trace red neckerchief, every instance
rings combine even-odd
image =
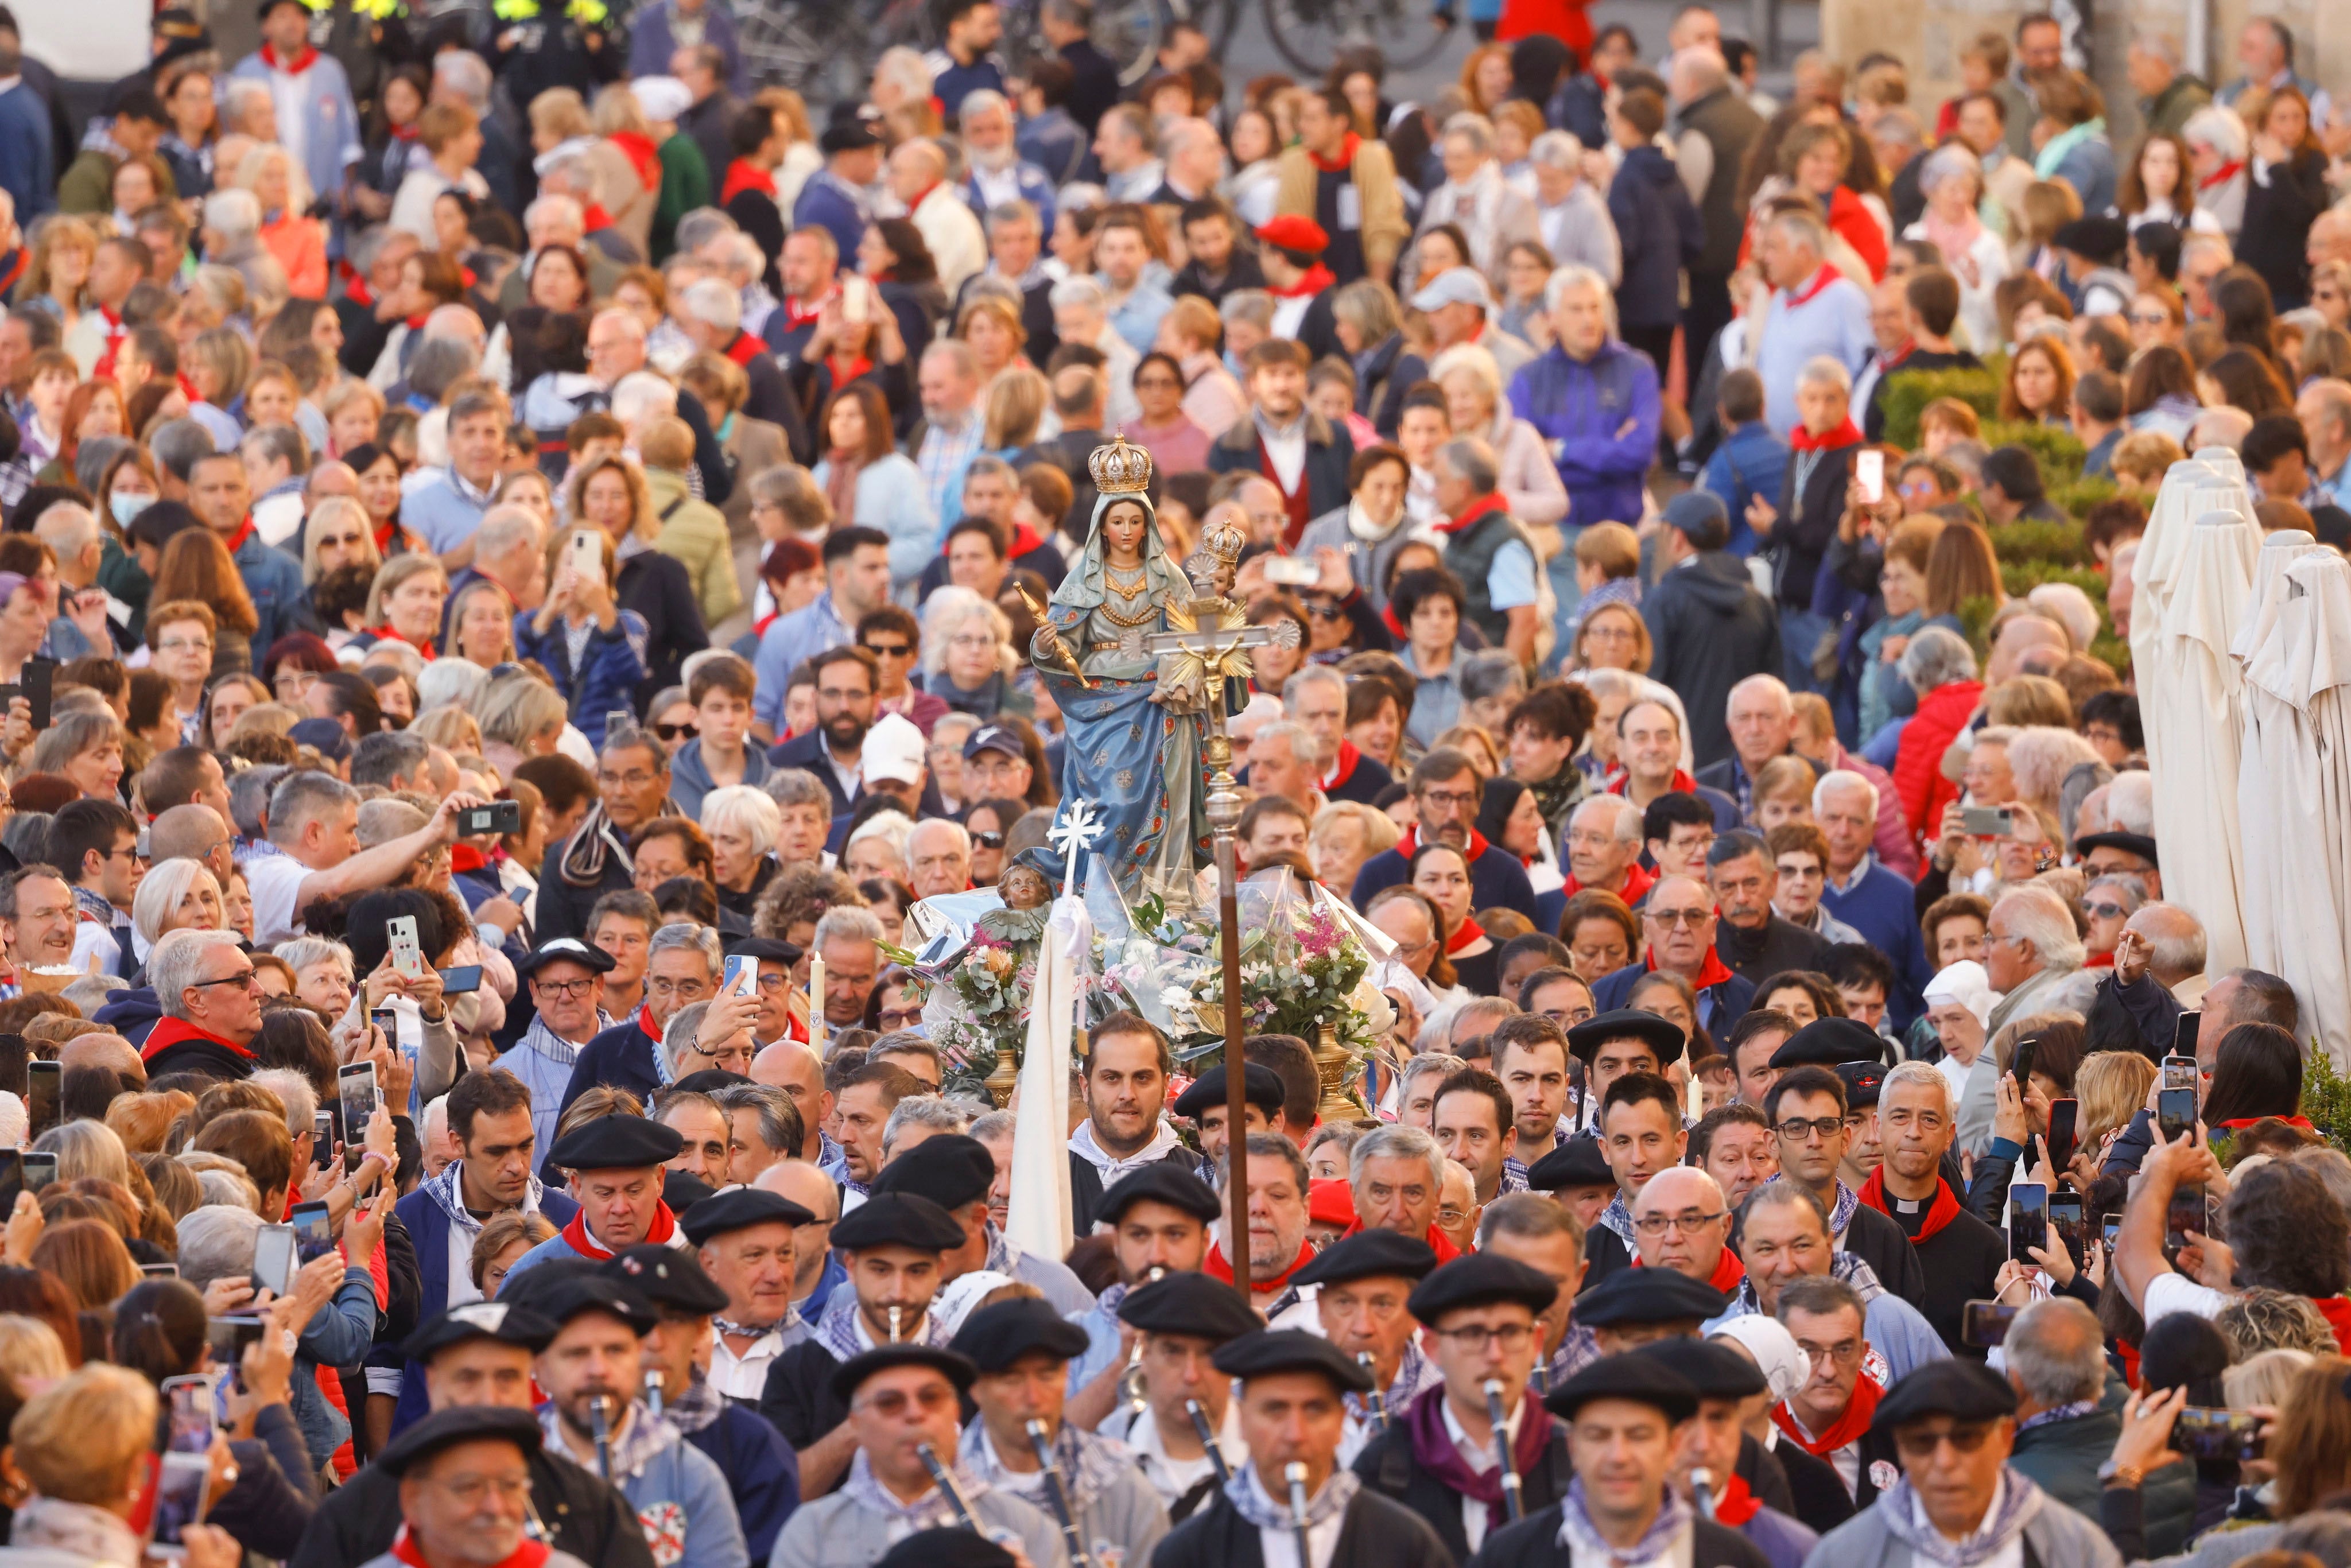
[[[1466,855],[1472,866],[1484,853],[1490,845],[1474,827],[1470,831]],[[1416,825],[1405,829],[1398,843],[1396,852],[1408,861],[1418,848]]]
[[[643,184],[650,190],[658,184],[660,174],[658,149],[648,135],[630,131],[621,131],[607,135],[606,141],[622,152],[629,160]]]
[[[2220,1123],[2215,1130],[2241,1130],[2251,1127],[2260,1122],[2274,1120],[2304,1131],[2315,1131],[2311,1122],[2302,1114],[2288,1116],[2257,1116],[2228,1119]]]
[[[298,75],[308,70],[319,57],[317,49],[307,43],[290,62],[281,60],[271,45],[265,42],[258,52],[266,65],[273,70],[281,70],[292,75]]]
[[[530,1540],[526,1536],[514,1552],[493,1568],[541,1568],[551,1554],[551,1548],[547,1544]],[[397,1531],[391,1554],[410,1568],[429,1568],[426,1559],[412,1542],[407,1525],[403,1523]]]
[[[1700,992],[1735,977],[1733,973],[1719,956],[1715,946],[1709,944],[1698,976],[1691,982],[1693,989]],[[1654,952],[1644,956],[1644,967],[1648,972],[1656,972]]]
[[[656,1042],[662,1039],[664,1030],[652,1018],[649,1000],[642,1005],[633,1020],[640,1030]]]
[[[931,193],[938,188],[943,182],[935,182],[905,204],[909,216],[919,208]]]
[[[1744,1479],[1734,1471],[1729,1473],[1715,1496],[1715,1514],[1717,1522],[1737,1529],[1750,1522],[1762,1507],[1761,1501],[1751,1494]]]
[[[854,356],[844,361],[839,355],[830,355],[825,362],[832,373],[833,384],[836,390],[848,385],[864,376],[872,369],[872,361],[863,355]]]
[[[420,139],[420,130],[416,123],[413,121],[407,125],[391,127],[389,134],[392,140],[406,142],[413,142]]]
[[[1426,1233],[1424,1239],[1437,1256],[1438,1266],[1450,1261],[1463,1255],[1458,1248],[1433,1223]],[[1359,1217],[1339,1239],[1343,1239],[1360,1233],[1364,1228]]]
[[[451,871],[455,873],[465,873],[486,868],[490,858],[481,850],[470,844],[456,841],[451,845]]]
[[[1695,779],[1688,772],[1677,768],[1671,777],[1666,791],[1696,794],[1698,788]],[[1621,764],[1618,775],[1606,788],[1606,792],[1622,796],[1627,795],[1629,785],[1629,770],[1622,770]]]
[[[1473,915],[1464,916],[1462,924],[1447,942],[1446,950],[1448,956],[1459,952],[1485,935]]]
[[[1907,340],[1891,355],[1881,353],[1878,358],[1880,374],[1890,373],[1908,359],[1917,348],[1916,340]]]
[[[737,336],[725,351],[725,357],[739,366],[747,368],[765,350],[763,343],[738,330]]]
[[[2339,1349],[2351,1353],[2351,1300],[2338,1294],[2331,1298],[2312,1299],[2312,1303],[2326,1320],[2334,1333]]]
[[[1656,876],[1646,870],[1636,860],[1627,864],[1624,886],[1616,894],[1629,906],[1637,905],[1656,882]],[[1570,899],[1584,889],[1577,879],[1571,874],[1566,880],[1564,890]]]
[[[1332,773],[1322,780],[1322,787],[1326,794],[1331,790],[1346,783],[1353,776],[1361,760],[1361,752],[1352,742],[1342,738],[1336,763]]]
[[[1326,172],[1337,172],[1350,169],[1360,147],[1361,137],[1351,129],[1345,134],[1340,153],[1335,159],[1327,160],[1309,149],[1309,159],[1317,170]]]
[[[1042,547],[1043,539],[1029,523],[1016,519],[1013,526],[1013,534],[1007,559],[1017,561]]]
[[[583,214],[583,233],[591,235],[613,226],[613,221],[606,208],[601,203],[591,202],[585,204]]]
[[[255,531],[255,526],[251,516],[248,511],[235,534],[224,543],[232,556]]]
[[[404,323],[412,332],[422,332],[427,319],[427,315],[421,314],[410,316],[404,319]]]
[[[737,194],[747,190],[764,193],[772,200],[777,193],[772,171],[760,168],[745,159],[737,158],[728,166],[719,204],[723,207]],[[812,319],[816,312],[811,308],[805,318]],[[790,301],[787,300],[789,319]]]
[[[1252,1270],[1250,1284],[1252,1291],[1278,1291],[1285,1287],[1291,1275],[1318,1255],[1309,1241],[1301,1245],[1301,1251],[1289,1266],[1273,1277],[1264,1277]],[[1210,1277],[1228,1284],[1234,1281],[1233,1269],[1222,1250],[1221,1241],[1212,1245],[1203,1262],[1202,1271]]]
[[[2225,163],[2211,175],[2199,182],[2198,190],[2206,190],[2227,183],[2243,171],[2245,164],[2243,159]]]
[[[1435,525],[1435,531],[1449,536],[1460,533],[1492,512],[1508,513],[1509,504],[1501,493],[1497,490],[1475,498],[1457,516],[1447,521]]]
[[[838,291],[837,285],[812,302],[803,305],[796,297],[787,296],[781,305],[788,327],[795,329],[814,324],[818,319],[824,306],[831,301]]]
[[[0,294],[4,294],[14,287],[28,267],[28,255],[21,246],[7,255],[7,265],[4,270],[0,270]]]
[[[1806,305],[1828,287],[1840,275],[1831,267],[1824,265],[1802,288],[1788,292],[1787,304],[1792,308]]]
[[[604,1260],[613,1256],[612,1252],[592,1239],[587,1231],[584,1208],[576,1213],[559,1234],[578,1254],[593,1260]],[[675,1231],[674,1217],[664,1202],[657,1205],[655,1216],[643,1244],[667,1244]]]
[[[1746,1277],[1746,1271],[1741,1262],[1729,1246],[1720,1249],[1717,1263],[1707,1282],[1712,1288],[1727,1295],[1734,1292]],[[1646,1266],[1636,1252],[1632,1260],[1633,1267]]]
[[[1805,1435],[1783,1401],[1772,1406],[1772,1418],[1785,1435],[1814,1457],[1825,1458],[1838,1449],[1859,1441],[1869,1429],[1883,1390],[1865,1371],[1856,1380],[1854,1393],[1844,1412],[1826,1432],[1815,1438]]]
[[[1917,1235],[1912,1239],[1915,1244],[1923,1244],[1954,1221],[1961,1211],[1961,1207],[1947,1182],[1938,1176],[1936,1194],[1928,1206]],[[1856,1194],[1859,1202],[1891,1217],[1890,1200],[1886,1195],[1882,1165],[1872,1171],[1868,1178]]]
[[[389,556],[392,552],[392,546],[398,530],[396,520],[388,519],[375,528],[375,536],[380,556]]]
[[[1285,287],[1265,286],[1268,292],[1275,297],[1286,298],[1311,298],[1333,286],[1335,279],[1329,268],[1318,261],[1315,266],[1291,285]]]
[[[168,1047],[193,1040],[203,1041],[217,1045],[242,1058],[255,1060],[254,1051],[183,1019],[163,1017],[153,1028],[141,1050],[141,1061],[151,1061]]]
[[[1847,446],[1859,444],[1863,439],[1861,433],[1848,415],[1836,429],[1818,436],[1801,424],[1792,434],[1790,439],[1791,450],[1796,452],[1838,450]]]
[[[387,640],[400,643],[415,648],[425,662],[430,662],[436,658],[431,638],[421,643],[414,643],[387,624],[381,627],[371,629],[371,633],[380,641]]]

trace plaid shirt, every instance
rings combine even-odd
[[[961,513],[959,488],[963,474],[979,450],[985,429],[981,410],[976,405],[967,413],[960,429],[926,416],[925,434],[915,458],[935,515],[940,518],[943,527]]]

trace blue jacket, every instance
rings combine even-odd
[[[1057,212],[1056,188],[1042,168],[1024,160],[1014,166],[1019,196],[1038,208],[1042,234],[1052,234]],[[988,206],[975,178],[967,178],[961,190],[962,197],[977,214],[985,219]]]
[[[640,6],[629,16],[630,50],[628,73],[631,78],[668,76],[676,47],[670,26],[671,6],[665,3]],[[718,49],[726,59],[722,77],[728,89],[738,98],[749,96],[747,74],[740,45],[738,26],[724,0],[703,6],[703,42]]]
[[[425,1321],[444,1310],[448,1304],[450,1280],[449,1261],[450,1221],[446,1209],[422,1185],[397,1202],[394,1211],[410,1235],[417,1258],[421,1291],[418,1321]],[[428,1412],[423,1365],[411,1360],[406,1365],[391,1429],[395,1434]],[[567,1224],[579,1212],[579,1205],[566,1194],[549,1186],[540,1194],[538,1213],[559,1228]]]
[[[1898,984],[1887,1000],[1889,1012],[1897,1030],[1906,1029],[1924,1010],[1923,988],[1935,975],[1917,912],[1912,883],[1877,862],[1874,859],[1852,890],[1841,893],[1832,885],[1823,889],[1821,903],[1830,915],[1851,926],[1894,964]]]
[[[1015,148],[1021,160],[1042,170],[1050,180],[1065,181],[1073,176],[1089,149],[1089,139],[1083,127],[1061,106],[1054,106],[1035,116],[1022,118],[1015,132]]]
[[[18,223],[25,225],[55,208],[56,171],[48,112],[36,92],[21,79],[0,96],[0,189],[5,189],[15,201]]]
[[[1607,206],[1622,244],[1623,271],[1616,295],[1619,318],[1626,325],[1646,328],[1669,324],[1679,319],[1680,269],[1697,260],[1704,246],[1704,227],[1672,162],[1654,144],[1629,149],[1608,193]]]
[[[377,1314],[373,1279],[364,1262],[350,1264],[335,1296],[317,1313],[298,1338],[290,1403],[314,1466],[323,1466],[351,1434],[350,1420],[329,1403],[318,1385],[315,1373],[319,1366],[350,1367],[359,1364],[366,1355],[377,1327]]]
[[[686,817],[699,823],[703,799],[716,787],[702,757],[700,737],[687,741],[672,760],[672,785],[669,798]],[[746,740],[743,784],[753,787],[763,785],[772,771],[762,747],[754,741]]]
[[[753,1564],[766,1564],[778,1535],[801,1500],[798,1457],[773,1425],[751,1411],[726,1403],[716,1421],[686,1435],[686,1442],[712,1460],[731,1486],[734,1502]]]
[[[1499,904],[1535,919],[1535,897],[1522,863],[1516,855],[1490,843],[1470,866],[1473,887],[1473,908],[1486,908]],[[1373,894],[1384,889],[1410,880],[1410,858],[1398,848],[1383,852],[1365,862],[1358,873],[1351,893],[1351,902],[1360,909]]]
[[[267,650],[280,637],[293,632],[317,630],[316,621],[308,606],[298,559],[264,542],[257,531],[249,529],[232,553],[257,615],[257,628],[251,640],[252,668],[258,669],[264,665]]]
[[[1661,412],[1658,372],[1645,355],[1612,339],[1587,362],[1575,361],[1556,345],[1523,368],[1510,384],[1511,412],[1531,423],[1543,438],[1570,497],[1569,526],[1578,529],[1604,520],[1636,525],[1644,513],[1643,481],[1656,455]]]
[[[641,1028],[641,1011],[594,1036],[581,1050],[558,1108],[559,1117],[583,1092],[601,1084],[624,1089],[644,1102],[664,1086],[653,1058],[660,1044]]]
[[[1758,495],[1777,507],[1790,455],[1788,445],[1772,433],[1767,421],[1757,420],[1729,432],[1709,457],[1700,486],[1723,502],[1732,524],[1728,553],[1742,558],[1753,555],[1757,541],[1745,516],[1748,504]]]
[[[675,1568],[747,1568],[750,1563],[744,1521],[739,1520],[726,1475],[696,1444],[681,1439],[651,1457],[634,1470],[614,1476],[613,1481],[642,1520],[674,1509],[671,1523],[682,1534],[683,1551],[674,1560]]]
[[[1754,984],[1734,974],[1725,980],[1698,992],[1699,1022],[1710,1034],[1719,1037],[1749,1009],[1756,990]],[[1604,1012],[1627,1006],[1633,990],[1651,971],[1646,961],[1636,961],[1607,975],[1593,987],[1594,1010]]]
[[[782,711],[789,675],[801,662],[829,649],[853,642],[854,628],[839,614],[829,589],[810,603],[771,622],[760,636],[753,661],[756,678],[754,720],[774,733],[782,729]]]
[[[820,171],[805,181],[790,215],[790,227],[797,228],[815,224],[832,233],[843,256],[853,256],[870,217],[863,206],[830,171]]]
[[[645,651],[649,632],[644,619],[632,611],[621,610],[612,631],[591,629],[586,647],[584,670],[573,672],[561,618],[554,620],[544,636],[533,630],[534,612],[517,612],[513,630],[517,659],[538,659],[569,699],[570,719],[593,746],[601,748],[608,712],[633,708],[632,688],[646,675]]]

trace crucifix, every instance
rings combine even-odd
[[[1179,679],[1198,674],[1208,727],[1202,757],[1209,770],[1205,810],[1212,833],[1218,890],[1228,1141],[1228,1255],[1243,1304],[1250,1301],[1245,1135],[1239,1108],[1246,1105],[1235,832],[1244,807],[1231,769],[1232,747],[1226,726],[1225,688],[1227,679],[1248,680],[1252,673],[1248,649],[1271,645],[1294,647],[1300,638],[1296,625],[1285,618],[1269,625],[1229,624],[1241,619],[1239,609],[1229,600],[1195,600],[1189,615],[1170,607],[1169,622],[1177,629],[1147,636],[1144,651],[1155,655],[1176,655],[1162,665]]]

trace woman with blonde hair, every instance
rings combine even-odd
[[[312,299],[324,298],[329,282],[324,225],[308,214],[313,200],[307,175],[282,143],[267,142],[256,145],[244,156],[235,172],[233,185],[252,193],[262,208],[262,221],[256,237],[283,270],[291,296]]]
[[[936,590],[924,605],[921,639],[926,689],[945,700],[951,709],[971,713],[988,722],[998,712],[1033,713],[1033,699],[1014,688],[1011,678],[1019,664],[1012,646],[1011,622],[1003,611],[968,588],[952,585]]]
[[[356,448],[376,443],[378,425],[386,407],[382,394],[359,377],[344,376],[336,381],[320,401],[319,409],[327,421],[329,434],[329,455],[339,458]]]
[[[242,334],[228,327],[214,327],[201,332],[183,350],[183,372],[200,402],[227,416],[225,410],[243,394],[255,363],[252,349]]]
[[[28,238],[30,252],[24,278],[17,285],[16,297],[32,308],[55,317],[68,333],[89,306],[88,283],[98,244],[98,233],[87,219],[68,214],[52,214],[32,224]]]
[[[141,880],[132,907],[132,952],[143,967],[155,944],[175,929],[218,930],[226,928],[225,906],[219,883],[201,862],[183,857],[166,860],[152,867]]]
[[[15,1464],[32,1491],[16,1511],[3,1561],[31,1565],[96,1562],[125,1567],[141,1562],[144,1546],[129,1521],[149,1491],[145,1483],[157,1436],[159,1400],[153,1385],[139,1373],[93,1361],[26,1400],[10,1429]],[[183,1531],[184,1568],[236,1568],[244,1551],[227,1532],[213,1525],[192,1524]]]
[[[360,501],[345,495],[322,497],[310,512],[305,525],[302,560],[304,583],[313,588],[324,574],[349,565],[364,565],[371,573],[383,564],[375,542],[371,517]]]
[[[2075,1090],[2079,1106],[2078,1143],[2086,1149],[2100,1149],[2110,1135],[2128,1126],[2138,1110],[2143,1108],[2156,1075],[2156,1065],[2136,1051],[2098,1051],[2085,1057],[2076,1073]]]
[[[1035,443],[1050,395],[1050,386],[1042,373],[1024,362],[1000,371],[988,383],[985,400],[982,450],[1009,459]]]
[[[497,677],[486,685],[475,706],[482,728],[484,758],[501,777],[511,778],[519,764],[532,758],[555,755],[568,715],[562,694],[528,674]]]
[[[1645,621],[1637,610],[1620,600],[1600,603],[1577,624],[1565,667],[1570,670],[1616,669],[1645,675],[1653,662],[1654,646]]]
[[[646,195],[648,210],[659,207],[664,170],[660,152],[638,98],[627,83],[614,83],[598,89],[593,107],[590,126],[605,145],[622,153]],[[647,220],[649,245],[653,220]]]
[[[437,559],[430,554],[403,554],[392,557],[378,569],[368,596],[364,616],[368,629],[354,635],[350,645],[365,649],[387,640],[402,643],[428,660],[435,656],[435,645],[448,590],[448,577]]]
[[[516,659],[512,623],[518,608],[502,586],[487,579],[478,577],[455,592],[448,612],[450,646],[447,651],[486,669]]]
[[[1309,831],[1308,852],[1318,880],[1333,888],[1352,888],[1355,874],[1369,859],[1396,846],[1402,831],[1387,815],[1360,801],[1336,800],[1327,803],[1315,816]]]
[[[968,344],[978,361],[978,375],[983,383],[991,383],[999,373],[1016,365],[1033,369],[1025,356],[1028,335],[1018,303],[992,290],[974,292],[957,317],[954,335]]]

